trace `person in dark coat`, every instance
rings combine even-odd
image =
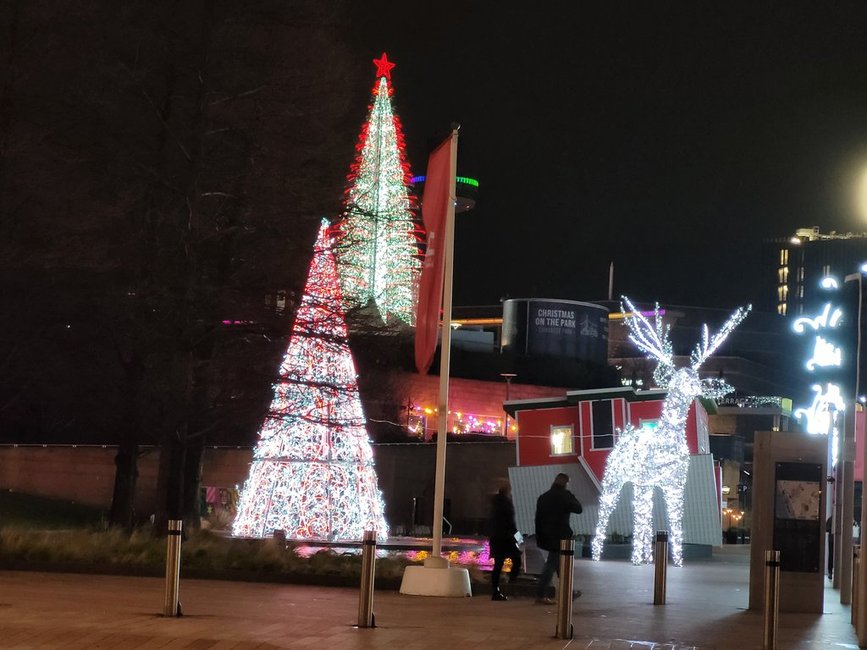
[[[573,532],[569,524],[571,513],[581,514],[582,506],[573,493],[566,489],[569,481],[569,476],[561,472],[556,477],[550,489],[538,497],[535,516],[536,544],[541,549],[549,552],[539,582],[536,603],[553,604],[555,601],[545,595],[555,572],[559,573],[560,550],[560,541],[573,537]],[[579,596],[581,592],[574,592]]]
[[[510,558],[512,563],[511,571],[509,575],[509,583],[515,582],[521,570],[522,563],[521,552],[518,546],[516,535],[518,531],[515,520],[515,511],[511,495],[511,488],[508,482],[504,481],[500,486],[497,493],[492,500],[492,511],[490,537],[490,556],[495,560],[491,576],[492,600],[499,601],[505,601],[509,599],[499,590],[500,578],[505,559]]]

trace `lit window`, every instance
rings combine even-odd
[[[574,448],[573,429],[572,425],[552,425],[550,430],[551,448],[551,456],[574,454]]]
[[[787,305],[784,303],[782,303],[777,306],[778,314],[782,315],[786,315],[787,311]]]
[[[789,267],[785,266],[778,269],[779,283],[784,284],[788,281],[788,268]]]
[[[780,266],[784,266],[788,264],[788,250],[786,249],[781,249],[780,252]]]
[[[408,419],[407,428],[410,434],[420,437],[424,437],[427,423],[425,415],[413,414],[409,414]]]

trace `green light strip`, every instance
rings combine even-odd
[[[479,186],[479,181],[473,178],[469,177],[456,176],[456,182],[466,184],[478,188]],[[425,181],[426,177],[427,176],[422,175],[416,176],[411,179],[411,183],[420,183]]]
[[[463,183],[475,187],[479,187],[479,182],[475,179],[469,177],[465,177],[457,176],[456,178],[456,182]]]

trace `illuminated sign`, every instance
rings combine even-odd
[[[826,328],[836,328],[843,314],[839,308],[835,308],[832,314],[832,307],[831,303],[827,303],[821,313],[814,318],[802,317],[795,320],[793,328],[796,333],[805,333],[807,325],[816,331]]]
[[[846,409],[840,386],[836,382],[815,383],[811,388],[815,394],[811,404],[803,408],[796,409],[793,414],[804,421],[806,431],[812,435],[829,435],[831,464],[836,467],[839,445],[840,414]],[[821,375],[821,369],[838,369],[842,367],[843,359],[842,348],[828,338],[828,332],[838,328],[843,318],[843,310],[828,301],[819,313],[812,317],[807,316],[796,319],[793,324],[793,329],[796,334],[814,334],[812,356],[806,360],[805,366],[810,373]],[[839,283],[833,277],[825,277],[820,284],[824,290],[839,290]]]
[[[816,366],[825,367],[840,367],[842,364],[842,353],[841,349],[823,338],[822,336],[816,336],[815,346],[814,348],[813,357],[806,362],[806,366],[808,370],[813,371]]]
[[[473,178],[469,177],[456,176],[456,182],[478,188],[479,186],[479,181]],[[419,175],[411,178],[411,183],[421,183],[425,181],[426,177],[425,175]]]

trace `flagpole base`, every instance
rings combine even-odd
[[[473,596],[468,569],[448,566],[449,561],[445,560],[446,566],[441,568],[428,565],[427,560],[424,566],[407,566],[404,572],[400,589],[400,594],[423,596],[454,597],[460,598]]]

